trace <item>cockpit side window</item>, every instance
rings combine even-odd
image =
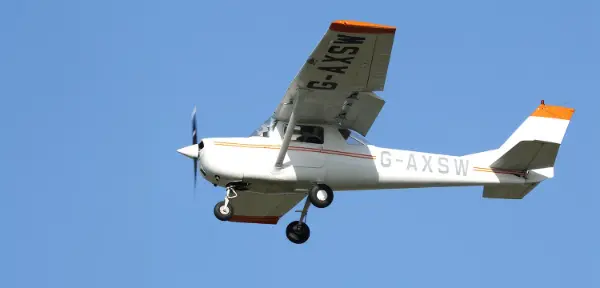
[[[318,144],[324,144],[324,129],[319,126],[296,125],[291,139],[292,141],[309,143]],[[282,137],[284,136],[288,126],[286,125]]]
[[[338,129],[338,130],[347,144],[352,145],[363,145],[363,146],[368,144],[365,140],[358,136],[355,132],[348,129]]]

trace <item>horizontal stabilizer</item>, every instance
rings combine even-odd
[[[484,186],[483,197],[485,198],[508,199],[522,199],[541,182],[535,182],[537,183],[515,184],[502,184],[486,185]]]
[[[559,150],[560,144],[536,140],[532,141],[522,141],[518,143],[505,153],[490,166],[492,168],[515,170],[528,170],[553,167]]]

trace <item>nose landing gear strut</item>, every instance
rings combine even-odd
[[[234,211],[233,207],[230,202],[230,200],[238,196],[237,192],[235,190],[231,185],[226,188],[226,195],[224,200],[217,203],[214,208],[214,214],[216,218],[222,221],[227,221],[231,219],[234,215]]]

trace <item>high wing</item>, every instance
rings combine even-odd
[[[332,22],[328,30],[292,82],[283,98],[274,112],[274,118],[283,121],[289,121],[296,95],[301,99],[295,113],[295,117],[298,123],[305,123],[338,124],[342,127],[352,129],[365,137],[386,101],[376,95],[373,91],[383,91],[384,87],[396,29],[395,27],[362,22],[341,20]]]
[[[230,200],[235,210],[230,222],[256,223],[259,224],[277,224],[280,218],[290,210],[306,196],[304,193],[283,193],[279,194],[263,193],[252,191],[239,191],[237,197]]]

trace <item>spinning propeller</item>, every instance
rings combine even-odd
[[[192,142],[193,146],[198,144],[197,139],[197,133],[196,108],[194,105],[194,109],[192,113]],[[197,156],[194,160],[193,158],[194,164],[194,187],[196,187],[198,169],[197,168],[198,162],[198,158]]]
[[[199,147],[197,139],[197,134],[196,111],[196,107],[194,107],[192,114],[192,145],[181,148],[176,151],[181,154],[190,158],[192,158],[194,165],[194,188],[196,187],[198,167],[199,153]]]

